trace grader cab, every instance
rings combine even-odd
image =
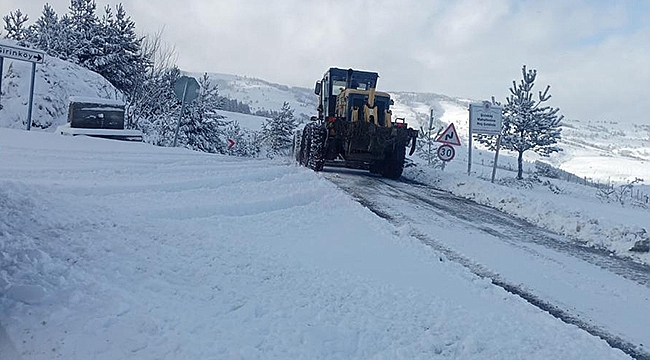
[[[304,128],[296,139],[296,158],[300,163],[317,171],[322,170],[323,166],[342,166],[351,168],[366,169],[386,177],[396,179],[402,175],[407,145],[411,144],[410,155],[414,152],[418,131],[409,128],[405,122],[394,121],[390,107],[394,104],[388,93],[376,91],[378,74],[374,72],[361,71],[349,69],[330,68],[316,84],[314,93],[318,96],[318,115]]]

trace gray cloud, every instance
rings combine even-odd
[[[505,98],[512,80],[519,79],[521,66],[525,64],[539,70],[539,89],[551,83],[552,105],[561,107],[567,118],[606,119],[650,123],[642,105],[646,102],[645,85],[650,82],[650,21],[648,6],[641,2],[584,0],[580,1],[480,0],[435,1],[403,0],[390,1],[350,0],[317,1],[305,0],[203,0],[169,1],[125,0],[124,5],[143,33],[154,33],[164,27],[163,38],[178,49],[178,64],[184,70],[222,72],[257,77],[276,82],[308,87],[330,66],[351,67],[377,71],[382,75],[380,87],[385,90],[425,91],[478,99]],[[43,4],[32,0],[3,0],[0,10],[4,13],[19,7],[36,19]],[[68,0],[56,0],[50,2],[59,13],[65,12]],[[96,1],[101,7],[108,2]]]

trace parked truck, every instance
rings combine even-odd
[[[299,163],[316,171],[321,171],[324,166],[340,166],[359,169],[365,169],[388,178],[395,179],[400,177],[404,167],[406,148],[410,145],[409,156],[414,152],[418,134],[417,130],[409,128],[403,119],[393,119],[391,107],[394,103],[388,93],[376,91],[378,74],[374,72],[362,71],[350,69],[330,68],[316,84],[314,92],[318,97],[318,116],[313,116],[308,124],[296,134],[294,145],[296,159]]]

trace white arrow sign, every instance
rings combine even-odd
[[[45,53],[26,48],[14,46],[10,46],[5,44],[0,44],[0,57],[31,62],[33,63],[42,64],[44,61]]]

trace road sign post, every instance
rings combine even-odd
[[[442,170],[443,170],[448,162],[452,160],[455,156],[455,150],[452,146],[460,146],[460,139],[453,123],[451,123],[437,136],[436,141],[444,144],[437,149],[437,155],[439,159],[443,161]]]
[[[28,131],[31,129],[32,118],[33,100],[34,91],[35,79],[36,63],[32,63],[31,72],[30,90],[29,95],[28,110],[27,121],[27,125],[26,127]]]
[[[472,107],[470,104],[469,111],[469,115],[470,119],[469,124],[469,130],[468,151],[468,164],[467,175],[470,176],[471,174],[472,152],[472,136],[473,132],[472,123],[471,118],[472,120]]]
[[[43,64],[45,56],[43,52],[31,49],[16,46],[12,46],[4,44],[0,44],[0,94],[1,92],[1,82],[4,58],[22,61],[32,62],[28,109],[26,129],[28,132],[31,128],[33,103],[34,87],[35,80],[36,64]]]
[[[496,173],[498,158],[500,148],[501,140],[501,135],[498,135],[496,147],[495,156],[493,166],[492,174],[491,178],[491,182],[494,183]]]
[[[4,58],[1,56],[0,56],[0,105],[1,103],[1,99],[2,93],[1,89],[2,89],[3,69]],[[1,109],[1,105],[0,107]]]
[[[182,118],[184,112],[185,106],[187,102],[191,102],[197,98],[199,94],[200,90],[200,86],[195,78],[190,77],[186,76],[182,76],[175,82],[174,87],[174,92],[178,99],[181,100],[181,109],[176,129],[173,143],[173,147],[176,147]]]
[[[474,103],[469,105],[469,132],[468,165],[468,175],[471,175],[472,153],[472,135],[475,134],[497,135],[497,147],[492,176],[492,181],[494,181],[494,175],[495,177],[499,149],[501,140],[502,122],[502,108],[488,101],[484,101],[481,103]]]
[[[173,143],[173,147],[176,147],[181,123],[182,119],[182,116],[184,112],[185,104],[185,99],[187,92],[188,82],[185,82],[183,93],[181,98],[182,106],[181,104],[181,109],[179,114],[179,118],[178,120]]]

